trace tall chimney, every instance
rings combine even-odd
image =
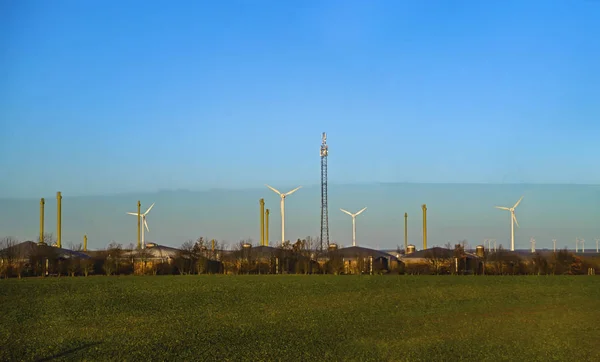
[[[40,203],[40,230],[39,243],[40,245],[44,245],[45,244],[44,235],[44,206],[45,202],[44,198],[41,198]]]
[[[87,235],[84,235],[83,250],[83,251],[87,251]]]
[[[265,206],[264,198],[261,198],[260,201],[260,245],[263,246],[265,245],[265,218],[264,220],[265,213],[264,204]]]
[[[265,246],[268,246],[269,244],[269,213],[270,213],[269,209],[266,209],[265,213],[266,218],[265,223]]]
[[[140,216],[141,212],[141,203],[138,199],[137,206],[137,248],[138,250],[141,249],[141,238],[140,236],[141,228]]]
[[[405,212],[404,216],[405,220],[404,227],[404,248],[406,254],[408,248],[407,235],[407,218],[408,216],[406,212]]]
[[[426,204],[424,204],[422,205],[423,215],[423,250],[427,249],[427,209]]]
[[[61,192],[57,192],[57,196],[56,194],[57,200],[57,247],[61,249],[61,209],[62,197]]]

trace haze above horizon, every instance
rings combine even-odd
[[[67,195],[95,195],[175,189],[241,189],[275,185],[315,185],[320,181],[319,150],[321,132],[328,132],[330,183],[414,182],[467,183],[600,184],[600,170],[597,166],[600,109],[596,99],[600,84],[600,4],[596,2],[501,1],[440,1],[418,2],[378,1],[307,1],[296,3],[275,1],[153,2],[95,3],[62,0],[50,2],[5,1],[0,4],[0,132],[0,197],[38,197],[62,191]]]

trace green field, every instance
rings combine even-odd
[[[0,280],[0,360],[47,360],[57,357],[64,360],[232,360],[313,360],[318,361],[335,360],[492,361],[540,360],[600,361],[600,277],[531,277],[373,276],[215,276],[198,276],[116,277],[92,277]]]

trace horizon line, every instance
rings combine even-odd
[[[344,186],[390,185],[478,185],[501,186],[535,186],[539,185],[548,186],[600,186],[600,184],[586,183],[578,183],[574,182],[566,183],[544,182],[503,182],[499,183],[479,182],[407,182],[401,181],[397,182],[375,181],[370,182],[343,183],[331,182],[327,185]],[[151,191],[152,190],[138,192],[134,191],[110,192],[94,194],[94,193],[87,194],[61,195],[64,197],[105,197],[138,194],[152,194],[172,192],[204,192],[227,191],[249,191],[262,189],[262,187],[242,187],[238,188],[234,187],[221,188],[217,187],[211,187],[207,188],[196,189],[182,188],[161,188]],[[0,199],[9,200],[19,200],[38,199],[37,197],[31,196],[0,196]],[[305,188],[321,187],[320,183],[313,183],[302,187]],[[49,200],[55,197],[56,194],[48,196],[40,196]],[[57,190],[57,192],[63,193],[63,191]]]

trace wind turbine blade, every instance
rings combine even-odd
[[[286,193],[285,196],[288,196],[292,194],[301,188],[303,186],[300,186]]]
[[[145,217],[144,220],[144,224],[146,228],[146,229],[149,233],[149,230]]]
[[[266,186],[276,193],[280,195],[281,195],[281,192],[280,192],[276,189],[272,187],[269,185],[265,184],[265,186]]]
[[[341,211],[351,216],[352,216],[354,215],[350,212],[346,210],[340,208]]]
[[[139,215],[137,213],[127,212],[127,214],[137,216]]]
[[[509,210],[509,208],[505,207],[496,206],[494,207],[500,209],[505,210]]]
[[[520,203],[524,196],[522,196],[513,207],[514,208],[516,208]]]
[[[513,213],[512,215],[513,219],[516,224],[517,227],[520,227],[515,214]]]
[[[360,214],[368,208],[366,207],[362,209],[355,214],[355,216],[359,215]]]
[[[144,215],[148,214],[155,204],[154,202],[147,210],[144,214]]]

